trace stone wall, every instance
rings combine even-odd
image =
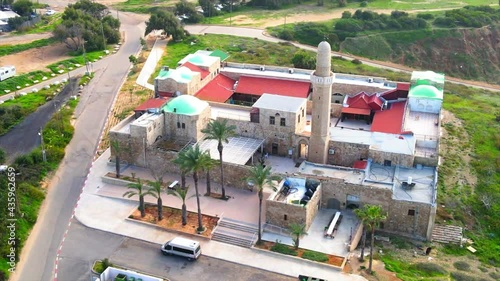
[[[203,135],[200,131],[205,127],[208,122],[210,118],[211,110],[208,105],[207,108],[198,115],[187,115],[179,114],[175,113],[165,112],[165,128],[164,135],[170,138],[191,139],[195,140],[199,140]]]
[[[348,167],[352,167],[355,161],[362,159],[367,159],[369,156],[369,144],[357,144],[353,143],[341,142],[330,141],[329,146],[330,149],[334,149],[334,154],[329,154],[328,156],[327,163],[334,165]]]
[[[163,136],[164,128],[164,118],[163,114],[155,114],[157,115],[149,114],[144,114],[138,119],[133,122],[130,126],[130,134],[132,138],[136,138],[140,139],[145,138],[147,145],[153,144],[159,136]]]
[[[391,161],[391,166],[398,165],[405,167],[412,167],[414,163],[414,155],[400,154],[396,153],[386,152],[374,150],[369,150],[369,154],[368,156],[373,159],[373,162],[383,165],[384,165],[384,161],[387,160]]]
[[[331,106],[331,116],[333,117],[340,118],[341,116],[341,111],[343,107],[343,105],[342,104],[332,103]]]
[[[383,224],[382,231],[387,230],[396,233],[403,233],[412,235],[418,238],[428,239],[428,233],[429,227],[433,227],[433,224],[429,224],[429,218],[432,218],[433,207],[429,204],[420,203],[405,201],[400,201],[392,200],[388,210],[387,220]]]
[[[421,164],[419,165],[428,166],[437,167],[438,165],[438,159],[440,159],[436,156],[437,157],[428,157],[420,156],[416,155],[414,159],[414,165]]]

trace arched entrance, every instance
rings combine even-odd
[[[308,142],[305,140],[300,140],[299,143],[299,147],[298,151],[299,153],[298,157],[302,159],[307,159],[308,157]]]
[[[337,199],[333,198],[329,198],[327,201],[327,209],[333,209],[340,210],[340,201]]]

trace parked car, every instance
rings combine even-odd
[[[189,260],[197,259],[201,254],[201,250],[199,242],[179,237],[177,237],[167,242],[161,246],[161,252],[165,255],[176,255],[180,256],[185,257]]]
[[[51,9],[49,10],[48,10],[44,13],[47,15],[53,15],[57,12],[56,11]]]

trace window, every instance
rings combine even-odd
[[[177,128],[180,128],[181,127],[180,122],[177,122]]]
[[[304,117],[305,111],[306,110],[302,109],[302,117]]]
[[[280,121],[280,126],[286,126],[286,119],[285,118],[281,118]]]
[[[285,213],[284,218],[284,220],[287,221],[287,215]]]
[[[182,123],[182,129],[185,129],[185,123]]]
[[[167,245],[166,248],[166,250],[172,250],[172,246],[171,245]]]
[[[298,115],[298,119],[297,123],[300,123],[300,115]]]
[[[191,250],[178,247],[173,247],[173,251],[175,251],[188,254],[193,254],[193,251]]]
[[[392,161],[388,160],[384,160],[384,166],[391,166],[392,165]]]
[[[270,116],[270,117],[269,121],[270,125],[275,125],[275,117],[274,116]]]
[[[415,214],[415,210],[413,209],[409,209],[408,212],[408,216],[414,216]]]

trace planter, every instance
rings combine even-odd
[[[127,276],[124,274],[120,273],[115,277],[114,281],[127,281]]]
[[[96,270],[97,263],[98,264],[103,262],[100,260],[96,260],[96,262],[95,260],[91,269],[91,272],[97,275],[100,275],[101,273],[97,271]]]

